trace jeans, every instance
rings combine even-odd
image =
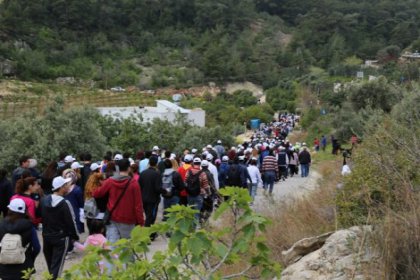
[[[308,177],[309,173],[309,164],[301,164],[301,177]]]
[[[264,184],[264,190],[267,190],[268,186],[269,188],[269,193],[272,193],[275,179],[276,173],[275,175],[275,171],[265,171],[264,174],[264,179],[265,177]]]
[[[127,238],[126,239],[130,238],[130,234],[133,229],[134,229],[135,225],[133,224],[129,224],[119,223],[112,221],[111,221],[109,225],[106,226],[106,237],[107,239],[111,244],[123,238]]]
[[[256,183],[251,183],[250,186],[249,191],[251,198],[252,196],[252,201],[254,201],[257,191],[258,184]]]
[[[188,205],[192,206],[193,209],[198,211],[195,215],[196,224],[198,225],[200,220],[200,214],[203,204],[203,196],[201,195],[197,195],[199,196],[188,196]]]
[[[164,208],[163,217],[162,221],[166,221],[167,220],[166,213],[167,215],[166,209],[167,209],[173,206],[178,204],[180,199],[179,198],[178,196],[174,196],[170,198],[164,198],[163,204],[164,202]]]

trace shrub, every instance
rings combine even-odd
[[[271,279],[275,276],[279,276],[280,268],[269,256],[270,251],[262,235],[266,229],[267,219],[253,212],[249,206],[251,200],[247,190],[239,188],[226,188],[221,190],[221,195],[229,197],[215,212],[213,218],[233,221],[231,226],[218,229],[211,231],[206,229],[194,230],[195,226],[194,215],[196,211],[188,207],[177,205],[169,209],[168,220],[150,227],[137,227],[132,231],[130,240],[125,239],[119,240],[112,251],[100,248],[92,248],[80,264],[76,265],[70,270],[65,272],[64,279],[102,279],[101,271],[97,268],[97,264],[102,258],[106,258],[113,268],[108,275],[113,279],[200,279],[204,280],[217,279],[248,278]],[[151,233],[165,234],[171,232],[167,251],[156,252],[150,260],[146,256]],[[227,268],[238,264],[243,264],[240,270],[226,274],[222,271]]]

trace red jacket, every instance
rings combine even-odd
[[[140,186],[136,180],[131,179],[128,188],[116,207],[111,216],[111,220],[118,223],[141,225],[142,227],[144,224],[144,216]],[[126,186],[129,178],[126,176],[120,176],[118,177],[112,177],[104,181],[101,186],[93,194],[93,198],[98,198],[103,197],[109,194],[109,197],[107,205],[107,209],[112,210],[116,202]]]

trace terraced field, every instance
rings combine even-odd
[[[106,90],[92,89],[81,87],[64,85],[33,83],[14,81],[0,81],[0,118],[12,118],[27,112],[33,112],[37,114],[42,114],[47,106],[53,102],[56,96],[61,96],[64,100],[65,108],[71,108],[77,106],[84,106],[88,105],[96,107],[139,106],[155,106],[155,99],[166,99],[170,97],[168,94],[152,94],[134,89],[123,92],[113,92]]]

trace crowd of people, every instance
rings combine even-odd
[[[7,178],[5,170],[0,170],[1,212],[5,218],[0,225],[0,241],[13,233],[21,236],[21,247],[25,248],[25,262],[16,264],[3,263],[0,255],[0,279],[19,279],[23,276],[21,271],[34,266],[34,261],[40,250],[40,244],[35,230],[42,231],[43,251],[48,268],[54,279],[60,276],[66,257],[70,255],[74,248],[83,250],[87,245],[102,246],[111,245],[122,238],[129,238],[133,228],[137,226],[151,226],[156,222],[159,204],[163,201],[164,216],[167,209],[176,204],[188,205],[197,210],[195,217],[197,229],[205,224],[213,210],[223,199],[217,191],[226,186],[235,186],[248,189],[250,196],[255,199],[258,188],[262,187],[265,195],[272,195],[276,182],[298,175],[300,169],[300,177],[308,177],[311,163],[311,155],[306,143],[291,143],[287,138],[298,120],[295,115],[281,115],[278,121],[262,127],[254,132],[250,139],[237,146],[227,147],[219,140],[202,148],[192,147],[178,154],[154,146],[150,151],[139,151],[132,159],[128,153],[107,153],[100,162],[93,162],[91,154],[85,153],[79,156],[79,161],[71,155],[62,154],[58,159],[51,161],[43,172],[39,172],[36,167],[36,161],[27,156],[22,156],[19,161],[19,165],[11,175],[11,182]],[[84,243],[79,242],[79,234],[85,231],[86,226],[90,235]],[[157,236],[153,235],[149,237],[153,241]]]

